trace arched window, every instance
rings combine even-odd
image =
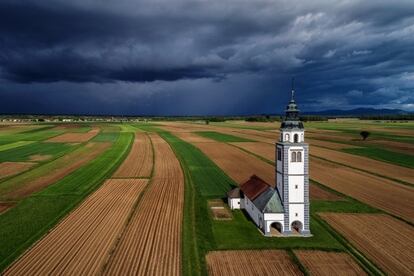
[[[294,143],[298,143],[298,134],[294,134]]]
[[[297,152],[296,157],[297,162],[302,162],[302,152]]]
[[[289,134],[286,134],[285,137],[285,141],[289,141]]]
[[[295,160],[297,160],[296,156],[296,152],[292,152],[291,155],[291,162],[298,162]]]

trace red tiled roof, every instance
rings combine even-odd
[[[241,191],[243,192],[245,196],[249,198],[252,202],[255,199],[268,188],[269,188],[270,185],[256,175],[253,175],[249,180],[240,186]]]

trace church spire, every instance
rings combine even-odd
[[[286,114],[282,123],[281,127],[284,128],[296,128],[303,129],[303,125],[300,121],[299,114],[299,110],[296,103],[294,98],[295,94],[294,83],[294,78],[292,78],[291,91],[291,99],[285,110]]]
[[[292,77],[291,92],[291,102],[294,102],[294,92],[295,94],[294,87],[294,77]]]

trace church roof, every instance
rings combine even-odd
[[[241,190],[247,198],[249,198],[256,207],[263,213],[283,213],[284,209],[280,199],[280,197],[277,191],[262,179],[255,175],[253,175],[248,181],[241,186]]]
[[[244,195],[252,201],[253,201],[271,185],[268,184],[263,180],[254,174],[249,180],[240,186],[240,188]]]

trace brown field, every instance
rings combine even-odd
[[[332,149],[336,150],[352,148],[361,148],[359,147],[354,145],[339,143],[332,142],[320,140],[310,139],[306,139],[306,142],[310,144],[311,146],[315,146]]]
[[[390,275],[414,275],[414,228],[407,224],[391,217],[387,215],[379,214],[349,214],[327,213],[321,215],[323,219],[327,221],[332,227],[343,235],[357,248],[376,263],[380,268]]]
[[[379,161],[364,157],[346,153],[328,149],[317,147],[310,147],[310,153],[311,155],[340,163],[349,166],[362,169],[369,172],[380,175],[414,184],[414,169],[412,169]]]
[[[329,252],[309,250],[295,250],[294,252],[300,261],[308,270],[311,275],[318,275],[322,276],[335,275],[341,276],[342,275],[367,275],[364,271],[358,264],[351,256],[345,253],[333,252]]]
[[[297,266],[291,259],[287,252],[282,250],[255,250],[257,251],[249,250],[241,250],[237,251],[214,251],[207,254],[206,259],[209,275],[213,276],[224,275],[228,276],[251,275],[303,275],[299,268]]]
[[[253,153],[262,157],[270,161],[275,162],[275,146],[267,143],[261,142],[237,142],[235,143],[230,143],[232,144],[243,149]]]
[[[376,176],[315,158],[311,158],[310,163],[310,168],[311,178],[316,181],[335,190],[352,197],[376,208],[381,209],[400,217],[410,222],[414,222],[414,210],[413,206],[414,192],[414,188],[404,185]]]
[[[114,174],[114,177],[122,178],[137,177],[150,177],[153,165],[153,152],[151,143],[150,139],[147,134],[136,132],[134,142],[128,157],[126,159]]]
[[[309,192],[311,199],[316,200],[334,201],[343,200],[343,198],[318,186],[313,184],[310,184],[310,192]]]
[[[110,146],[110,143],[90,143],[85,146],[88,150],[77,151],[73,151],[64,156],[53,161],[55,165],[50,171],[45,172],[37,178],[29,177],[23,177],[17,182],[1,191],[0,195],[2,199],[13,200],[20,199],[49,185],[59,180],[87,163],[95,158]]]
[[[4,212],[15,205],[17,203],[13,202],[0,202],[0,214]]]
[[[215,142],[215,141],[201,136],[195,133],[189,132],[173,132],[172,134],[185,141],[192,143],[196,142],[196,143],[200,142],[204,143]]]
[[[86,142],[93,138],[94,137],[99,133],[100,129],[96,127],[89,131],[85,133],[65,133],[47,140],[49,142],[70,143],[81,143]]]
[[[169,145],[157,135],[154,134],[150,136],[154,144],[155,166],[154,176],[148,188],[141,199],[131,220],[123,234],[106,267],[104,274],[113,275],[180,275],[181,271],[181,240],[182,212],[184,200],[184,177],[181,169],[180,164]]]
[[[112,179],[107,181],[70,214],[42,239],[38,242],[5,271],[5,275],[96,275],[102,270],[126,222],[135,202],[147,183],[147,180],[137,179]]]
[[[0,165],[0,179],[17,174],[25,171],[29,169],[34,165],[37,163],[31,162],[1,162]]]
[[[213,142],[211,143],[192,143],[197,147],[213,161],[237,183],[241,184],[248,180],[251,176],[255,174],[260,177],[268,183],[274,185],[275,181],[274,170],[273,166],[233,146],[219,142]]]

